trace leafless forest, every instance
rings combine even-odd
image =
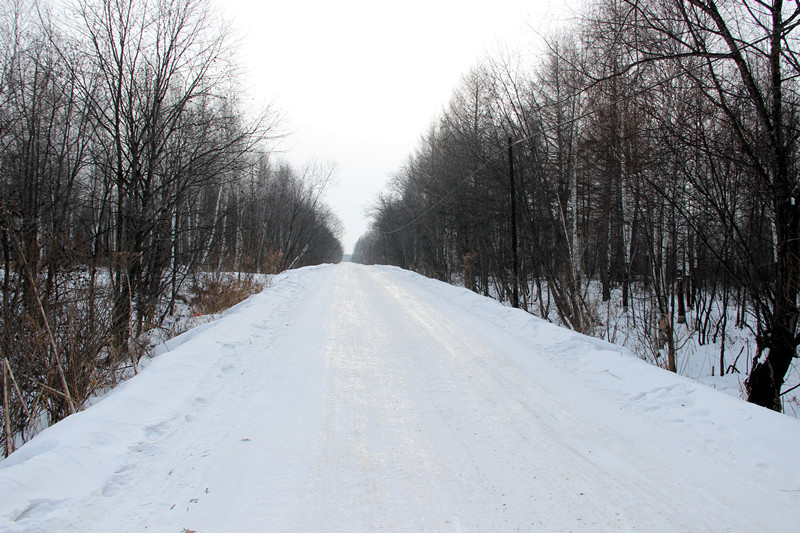
[[[798,31],[800,7],[796,1],[728,0],[596,0],[574,25],[549,38],[546,53],[531,60],[528,54],[498,54],[470,72],[373,210],[373,228],[357,245],[353,260],[395,264],[513,302],[518,290],[521,307],[547,315],[553,308],[560,322],[589,335],[602,327],[594,294],[604,302],[616,291],[633,320],[663,345],[667,368],[675,371],[676,327],[685,323],[700,335],[715,336],[731,327],[750,329],[757,344],[745,385],[749,401],[780,411],[785,378],[798,347],[798,290],[800,286],[800,192],[798,178]],[[731,370],[723,350],[718,371]],[[711,309],[725,309],[711,320]]]
[[[203,274],[210,272],[269,273],[300,265],[341,261],[340,223],[322,200],[335,169],[315,164],[299,170],[269,158],[280,131],[277,111],[245,112],[240,103],[234,50],[230,32],[207,0],[78,0],[59,3],[55,12],[32,0],[15,0],[0,4],[0,217],[2,260],[1,330],[3,447],[7,453],[34,430],[78,410],[93,393],[115,382],[119,373],[135,371],[143,350],[138,341],[142,334],[161,325],[179,300],[189,301],[188,286],[207,294]]]

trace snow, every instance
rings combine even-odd
[[[86,410],[48,428],[0,464],[0,530],[17,531],[407,531],[619,530],[628,531],[788,531],[800,523],[800,465],[796,451],[800,428],[798,420],[759,408],[641,361],[625,349],[566,330],[477,294],[392,267],[367,267],[349,264],[298,269],[274,277],[270,287],[227,312],[221,319],[176,338],[141,373]]]
[[[751,327],[756,321],[751,308],[743,323],[738,321],[739,305],[732,296],[725,305],[725,295],[714,292],[715,296],[698,294],[697,303],[687,309],[686,323],[674,323],[677,373],[738,398],[743,399],[747,397],[744,381],[749,374],[756,350],[755,332]],[[657,319],[661,315],[654,307],[653,299],[638,283],[631,286],[630,304],[627,310],[622,305],[623,286],[611,287],[609,301],[602,301],[602,286],[599,281],[589,281],[583,296],[590,315],[598,318],[587,334],[626,348],[648,363],[667,368],[667,345],[657,345],[656,338]],[[529,311],[555,324],[567,325],[559,315],[545,281],[538,284],[531,282],[528,288],[528,307]],[[800,419],[800,392],[792,388],[800,382],[800,360],[795,359],[785,376],[782,400],[783,413]],[[725,374],[720,377],[720,352],[724,343]],[[699,332],[698,315],[702,316],[701,321],[707,321],[705,337]],[[723,314],[728,316],[723,335],[721,327]],[[490,295],[502,301],[495,290]],[[464,285],[462,280],[455,280],[456,284]],[[504,300],[504,305],[511,306],[510,301]],[[543,296],[539,300],[539,289]]]

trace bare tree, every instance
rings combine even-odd
[[[682,69],[682,74],[695,83],[702,95],[722,113],[737,145],[736,163],[746,168],[750,181],[749,189],[765,199],[766,217],[771,221],[773,261],[763,262],[748,235],[744,219],[726,215],[731,206],[721,206],[736,250],[735,261],[743,264],[748,277],[748,288],[756,317],[758,350],[751,373],[746,382],[749,401],[776,410],[781,410],[780,390],[799,343],[797,295],[800,290],[800,234],[796,172],[797,150],[797,90],[798,58],[794,48],[797,43],[796,33],[800,7],[793,3],[752,1],[678,0],[649,3],[627,0],[626,4],[637,12],[655,39],[640,48],[645,61],[672,61]],[[738,268],[728,259],[725,267],[735,276]],[[710,200],[717,191],[699,189]],[[715,157],[724,158],[725,153],[715,152]]]
[[[170,233],[176,207],[197,187],[229,176],[246,163],[244,156],[263,139],[270,125],[262,120],[243,127],[236,118],[227,80],[231,72],[227,29],[221,27],[208,2],[201,0],[160,0],[143,4],[132,0],[96,3],[82,0],[73,7],[78,21],[71,30],[87,44],[88,64],[80,74],[86,97],[91,100],[97,130],[98,158],[95,163],[102,181],[115,198],[112,209],[115,220],[111,253],[115,297],[114,328],[117,348],[126,351],[134,322],[138,333],[154,317],[156,296],[160,293],[163,270],[170,265]]]
[[[25,440],[47,414],[51,423],[75,411],[97,389],[115,381],[119,372],[125,372],[125,356],[134,372],[141,349],[134,339],[170,312],[183,280],[199,268],[216,242],[243,264],[238,182],[255,166],[273,133],[278,118],[269,108],[256,119],[246,119],[236,103],[233,65],[227,31],[205,0],[161,0],[153,2],[79,0],[68,8],[69,16],[54,16],[34,1],[9,4],[0,11],[0,85],[0,229],[3,277],[0,342],[4,367],[3,440],[8,453],[17,439]],[[335,256],[336,222],[320,212],[330,232],[317,236],[318,247]]]

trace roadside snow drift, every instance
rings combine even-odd
[[[398,269],[344,264],[290,271],[275,278],[271,287],[228,312],[221,320],[176,339],[145,370],[92,407],[50,428],[0,463],[0,530],[19,531],[398,531],[600,531],[791,531],[800,525],[800,421],[758,408],[644,363],[615,346],[569,332],[475,294]]]

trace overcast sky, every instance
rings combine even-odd
[[[467,71],[497,46],[530,48],[551,23],[564,16],[560,2],[545,0],[407,0],[394,2],[349,0],[285,0],[281,1],[225,0],[223,9],[241,38],[240,60],[245,72],[244,83],[252,102],[273,102],[285,115],[284,127],[293,133],[282,143],[283,157],[298,167],[311,160],[337,163],[337,185],[328,192],[328,202],[343,221],[345,253],[350,253],[357,239],[368,229],[368,220],[363,211],[383,188],[388,178],[401,166]]]

